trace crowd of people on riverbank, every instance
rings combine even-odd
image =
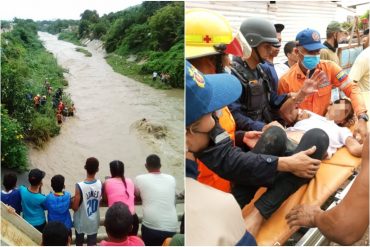
[[[48,81],[49,80],[45,80],[44,85],[45,94],[42,95],[38,94],[33,97],[33,100],[34,108],[38,111],[47,104],[47,97],[51,97],[52,96],[52,106],[55,111],[56,120],[58,124],[62,124],[66,119],[66,117],[73,117],[76,110],[76,109],[73,103],[66,105],[63,101],[63,90],[62,88],[58,88],[54,94],[52,95],[53,89]],[[32,99],[32,95],[28,95],[28,99]]]
[[[368,116],[360,85],[369,83],[369,62],[362,60],[354,65],[349,75],[339,64],[327,58],[320,58],[320,54],[329,53],[332,58],[344,36],[344,31],[338,22],[330,22],[327,28],[327,42],[323,44],[318,31],[311,28],[297,30],[296,38],[284,50],[289,60],[278,73],[274,60],[282,45],[284,25],[272,22],[262,17],[250,17],[241,22],[238,31],[233,30],[228,20],[217,12],[205,9],[191,8],[185,12],[186,100],[186,143],[187,147],[186,176],[187,201],[186,206],[188,224],[186,243],[190,245],[256,245],[256,237],[263,223],[277,211],[286,199],[314,177],[320,168],[321,160],[328,159],[341,147],[346,147],[351,154],[358,157],[364,156],[363,144],[368,134],[367,126]],[[267,191],[253,202],[259,187],[267,187]],[[362,54],[368,54],[369,49],[365,39]],[[242,215],[242,209],[249,204],[248,213]],[[368,196],[359,200],[365,207]],[[199,199],[207,196],[207,204]],[[291,220],[293,226],[298,226],[297,221]]]
[[[64,190],[65,177],[59,174],[52,177],[51,184],[53,191],[46,195],[42,194],[41,190],[45,173],[38,168],[30,170],[28,177],[30,186],[22,185],[16,188],[17,178],[14,173],[5,174],[3,178],[4,189],[1,193],[1,201],[9,206],[9,210],[20,215],[30,224],[43,234],[43,245],[70,245],[72,236],[72,227],[75,231],[75,243],[78,247],[84,244],[85,235],[87,235],[87,245],[97,245],[97,236],[100,223],[100,207],[105,206],[109,207],[105,215],[104,225],[108,238],[101,241],[98,245],[107,246],[117,245],[126,246],[161,245],[167,239],[171,239],[172,244],[184,245],[183,219],[182,222],[181,233],[178,233],[178,218],[176,210],[176,182],[174,177],[161,172],[161,160],[156,154],[147,156],[145,166],[149,173],[136,176],[134,181],[129,178],[125,177],[125,167],[123,161],[115,160],[109,163],[111,176],[103,182],[95,177],[99,169],[99,161],[94,157],[88,158],[84,166],[86,177],[76,184],[74,196],[69,192]],[[139,199],[142,203],[143,217],[141,225],[141,237],[138,236],[139,226],[139,219],[135,211],[135,202]],[[75,212],[71,218],[70,208]]]
[[[169,73],[164,72],[160,72],[159,75],[159,77],[162,83],[167,84],[169,83],[171,77]],[[156,80],[158,76],[158,72],[154,71],[152,74],[152,80],[155,81],[156,81]]]

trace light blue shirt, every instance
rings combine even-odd
[[[20,186],[19,188],[21,195],[22,200],[21,201],[23,212],[23,218],[29,223],[34,226],[38,226],[44,224],[46,221],[46,219],[44,211],[44,203],[46,199],[46,196],[40,193],[34,193],[30,191],[24,186]]]

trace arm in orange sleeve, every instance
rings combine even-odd
[[[351,99],[354,110],[357,116],[362,113],[367,112],[364,100],[361,94],[361,91],[357,84],[351,81],[347,73],[340,67],[336,64],[332,62],[332,63],[328,64],[329,68],[332,73],[332,82],[335,86],[340,88],[346,95],[348,97]]]
[[[367,111],[363,97],[361,93],[361,91],[357,84],[358,83],[351,82],[343,89],[342,90],[346,95],[348,97],[351,99],[354,110],[357,116],[358,116],[362,113],[367,112]]]
[[[278,92],[279,96],[281,94],[288,94],[290,92],[289,89],[289,85],[283,76],[282,78],[280,78],[278,85]]]

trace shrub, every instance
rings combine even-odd
[[[15,169],[19,171],[24,171],[27,167],[27,149],[25,144],[23,140],[22,129],[21,125],[14,119],[10,118],[8,114],[6,109],[1,104],[1,160],[2,166]]]
[[[60,128],[57,124],[56,119],[55,117],[46,116],[39,113],[36,113],[34,118],[32,122],[31,123],[30,129],[27,134],[27,138],[38,146],[42,146],[44,142],[48,141],[50,137],[52,137],[58,134],[59,134]]]

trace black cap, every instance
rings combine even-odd
[[[369,33],[369,29],[366,29],[363,33],[364,35],[368,35]]]
[[[277,33],[281,33],[284,29],[286,27],[282,24],[278,23],[273,25],[275,26],[275,28]]]
[[[31,184],[32,185],[39,184],[44,177],[45,176],[45,172],[41,170],[36,168],[37,169],[32,169],[29,173],[29,181]]]

